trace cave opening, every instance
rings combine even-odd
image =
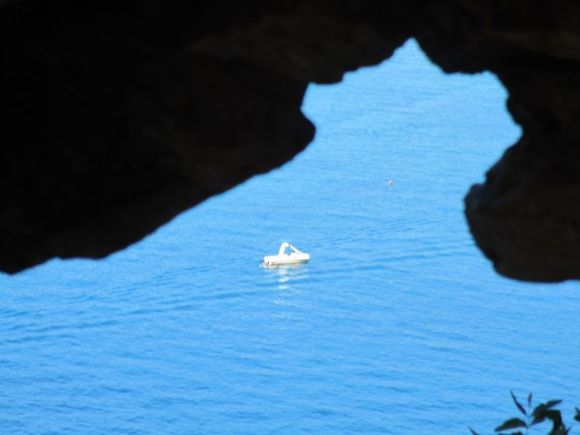
[[[71,421],[102,432],[126,428],[136,419],[153,432],[166,432],[169,413],[173,431],[189,430],[191,421],[233,433],[244,430],[256,433],[287,426],[290,414],[295,428],[321,432],[333,427],[356,427],[359,431],[408,433],[426,425],[431,432],[463,432],[468,425],[485,427],[504,416],[497,404],[510,388],[544,397],[557,393],[572,402],[576,379],[580,376],[578,349],[562,349],[562,343],[574,343],[579,323],[572,283],[558,285],[559,304],[551,303],[555,286],[518,283],[498,276],[472,242],[462,212],[462,200],[471,181],[483,179],[483,169],[489,167],[521,133],[505,109],[505,91],[493,75],[444,75],[411,40],[385,63],[348,74],[339,85],[312,85],[302,108],[318,129],[314,142],[290,163],[266,175],[259,176],[184,213],[141,242],[103,260],[54,260],[13,277],[0,276],[4,313],[11,314],[11,338],[1,343],[0,380],[9,371],[13,381],[0,395],[2,408],[18,417],[21,432],[31,420],[47,431],[60,432]],[[264,270],[257,267],[262,255],[274,253],[284,239],[313,255],[311,263],[299,269]],[[68,423],[54,416],[75,397],[78,407],[68,407]],[[140,399],[129,405],[121,391],[138,391]],[[51,394],[50,402],[36,403],[39,388]]]

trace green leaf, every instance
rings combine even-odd
[[[534,425],[540,423],[547,419],[551,420],[555,428],[562,426],[562,422],[561,413],[559,410],[552,410],[547,408],[546,404],[541,404],[534,410],[533,414],[534,418],[531,425]]]
[[[472,435],[479,435],[479,433],[475,431],[475,430],[470,427],[469,428],[469,429]]]
[[[530,424],[534,425],[543,422],[546,418],[546,412],[548,409],[545,404],[541,403],[539,405],[535,407],[532,413],[533,419],[532,423]]]
[[[574,417],[575,420],[580,422],[580,409],[576,407],[575,406],[576,415]]]
[[[545,405],[547,409],[553,408],[553,407],[558,405],[563,401],[561,400],[549,400]]]
[[[551,420],[555,429],[560,428],[563,426],[562,418],[561,416],[561,412],[557,410],[548,410],[546,411],[545,412],[545,418]]]
[[[527,416],[526,410],[524,408],[519,402],[514,394],[512,390],[510,390],[510,392],[512,399],[514,403],[518,409],[523,415]]]
[[[526,422],[518,418],[512,418],[508,420],[507,420],[501,425],[496,428],[495,429],[496,433],[507,429],[511,429],[520,427],[524,427],[528,428]]]
[[[562,426],[554,427],[552,429],[549,433],[548,435],[568,435],[570,430],[571,429],[567,428],[563,425]]]
[[[531,407],[532,399],[533,397],[531,391],[528,396],[527,401],[528,407]]]
[[[538,415],[540,416],[535,416],[530,425],[532,426],[540,423],[544,422],[546,418],[545,415]]]

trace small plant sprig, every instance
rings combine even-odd
[[[525,408],[512,391],[510,391],[511,397],[515,405],[522,417],[516,417],[510,418],[494,429],[498,435],[527,435],[532,427],[549,420],[552,424],[552,428],[547,435],[568,435],[571,431],[571,426],[566,426],[562,418],[561,411],[555,408],[563,402],[560,400],[550,400],[544,403],[541,403],[532,409],[533,397],[532,392],[528,395]],[[573,420],[580,422],[580,408],[575,408],[576,413]],[[480,435],[470,427],[471,435]],[[517,431],[505,432],[513,429]]]

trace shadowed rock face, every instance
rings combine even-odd
[[[52,0],[0,0],[0,103],[2,107],[0,157],[0,270],[13,273],[55,257],[103,257],[140,239],[182,211],[257,174],[268,171],[291,159],[313,139],[314,127],[300,112],[303,94],[309,82],[331,83],[340,81],[344,72],[385,60],[408,38],[415,36],[429,57],[447,72],[494,71],[509,91],[508,110],[523,129],[523,136],[488,173],[486,183],[472,188],[466,198],[466,214],[475,240],[500,273],[517,279],[551,281],[580,278],[580,22],[580,4],[574,1],[474,0],[424,1],[415,0],[293,1],[198,2],[181,0],[103,1],[94,3]]]

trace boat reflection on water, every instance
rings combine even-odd
[[[285,291],[294,290],[294,285],[308,278],[308,274],[309,268],[308,264],[302,263],[298,264],[279,265],[276,267],[271,267],[263,266],[264,270],[268,272],[273,276],[277,278],[277,288],[281,291]]]
[[[298,312],[302,312],[304,301],[304,296],[305,285],[309,280],[309,268],[307,264],[296,264],[292,265],[285,265],[274,268],[264,268],[273,279],[272,286],[273,297],[272,302],[276,308],[272,313],[276,319],[294,319]]]
[[[308,273],[308,266],[300,264],[295,265],[291,265],[281,266],[275,269],[278,274],[278,289],[286,291],[291,290],[291,286],[307,277]]]

